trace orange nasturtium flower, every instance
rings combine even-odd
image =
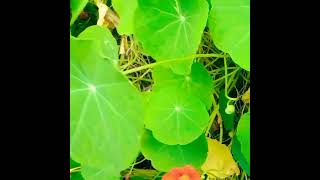
[[[190,165],[186,165],[185,167],[179,168],[175,168],[171,169],[171,171],[165,174],[162,178],[162,180],[200,180],[200,174]]]

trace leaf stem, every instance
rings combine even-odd
[[[237,98],[232,98],[228,96],[228,80],[227,80],[228,78],[227,77],[228,73],[227,60],[225,55],[224,60],[225,75],[225,96],[231,101],[236,101],[238,100],[238,96]]]
[[[128,74],[139,71],[150,68],[152,68],[159,65],[164,64],[170,63],[174,63],[182,61],[184,61],[196,58],[207,57],[211,57],[226,58],[227,56],[228,55],[215,54],[211,53],[213,54],[197,54],[186,57],[170,59],[158,61],[159,62],[149,64],[135,68],[129,70],[123,71],[123,74],[127,75]]]

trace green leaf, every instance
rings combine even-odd
[[[115,63],[119,62],[118,61],[118,49],[119,49],[116,41],[113,37],[111,33],[105,31],[110,31],[105,27],[103,27],[96,25],[89,27],[77,37],[83,40],[93,40],[98,43],[99,43],[99,50],[103,57],[112,61]]]
[[[250,167],[250,112],[248,112],[244,114],[239,121],[237,128],[236,136],[239,141],[241,145],[241,151],[243,154],[249,165]]]
[[[72,15],[70,25],[72,25],[78,17],[81,12],[85,7],[88,2],[88,0],[70,0],[71,10]]]
[[[141,42],[144,52],[154,58],[159,62],[171,59],[185,57],[192,55],[196,53],[201,40],[202,34],[207,22],[208,10],[209,10],[207,0],[195,0],[191,1],[181,0],[138,0],[138,7],[135,14],[134,36]],[[177,63],[169,63],[165,66],[170,66],[175,73],[180,74],[189,74],[193,59],[191,58],[188,60]]]
[[[229,131],[233,130],[234,129],[234,125],[235,113],[229,114],[226,113],[225,110],[228,104],[228,100],[226,96],[225,95],[225,89],[224,89],[220,91],[219,100],[219,111],[221,115],[223,123],[224,128]]]
[[[152,130],[154,137],[159,141],[166,144],[170,145],[174,145],[178,144],[183,145],[187,144],[195,140],[201,135],[208,124],[209,120],[209,116],[205,106],[198,98],[185,92],[179,90],[174,87],[168,87],[154,92],[150,95],[149,104],[149,108],[145,110],[146,115],[145,118],[145,122],[146,128]]]
[[[143,132],[142,101],[140,94],[124,75],[120,71],[113,62],[104,58],[100,53],[100,42],[95,40],[84,40],[80,38],[71,38],[70,75],[70,130],[71,148],[70,153],[72,158],[84,166],[88,166],[92,168],[106,171],[114,173],[118,173],[129,166],[134,160],[138,154],[140,149],[140,137]],[[110,35],[108,41],[115,41]],[[106,34],[111,32],[105,29]]]
[[[237,140],[237,136],[234,136],[232,142],[232,148],[231,146],[232,153],[234,157],[237,161],[243,170],[250,176],[250,167],[247,161],[243,155],[241,151],[241,145],[238,139]]]
[[[171,70],[167,68],[161,67],[155,67],[152,72],[152,74],[154,81],[153,91],[157,91],[157,90],[165,87],[174,86],[181,89],[179,91],[184,91],[192,95],[199,97],[204,104],[206,105],[207,109],[210,109],[212,105],[212,101],[211,96],[214,90],[214,85],[212,77],[210,76],[208,72],[202,64],[198,63],[193,63],[192,68],[190,75],[182,75],[176,74]]]
[[[134,13],[137,7],[137,0],[112,0],[112,3],[113,7],[116,11],[120,18],[120,20],[119,24],[117,28],[118,33],[122,35],[124,34],[128,35],[133,34],[134,20]]]
[[[212,8],[210,12],[208,22],[210,31],[212,35],[214,43],[219,49],[227,53],[229,53],[233,61],[245,70],[250,71],[250,0],[211,0]]]
[[[141,150],[143,155],[148,159],[152,160],[152,165],[158,170],[165,172],[169,171],[172,168],[177,167],[181,167],[190,164],[195,167],[200,169],[201,166],[205,161],[207,157],[208,147],[207,141],[204,134],[203,134],[198,138],[194,141],[189,144],[185,145],[170,145],[164,144],[156,140],[152,135],[151,131],[146,130],[142,138],[142,146]]]
[[[94,168],[87,166],[83,166],[81,170],[81,172],[85,180],[119,180],[120,178],[120,174],[118,170],[113,168],[112,165],[115,162],[110,162],[111,165],[107,168],[103,169]]]

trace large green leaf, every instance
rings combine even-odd
[[[135,14],[135,19],[134,34],[141,43],[145,53],[149,54],[159,62],[169,59],[189,56],[195,54],[200,43],[203,31],[206,25],[208,13],[208,3],[204,0],[147,0],[138,0],[138,7]],[[168,63],[174,72],[180,74],[189,74],[193,58],[190,60],[178,63]]]
[[[124,34],[128,35],[133,34],[134,20],[134,13],[137,7],[137,0],[112,0],[112,3],[113,7],[116,11],[120,18],[120,20],[119,24],[117,28],[119,34]]]
[[[208,22],[210,31],[212,35],[214,43],[219,49],[225,52],[230,54],[234,62],[244,69],[250,72],[250,0],[211,0],[212,8],[210,12]]]
[[[146,115],[145,118],[145,122],[146,128],[152,130],[154,137],[159,141],[166,144],[170,145],[174,145],[178,144],[183,145],[187,144],[193,141],[199,137],[203,132],[207,125],[209,120],[209,116],[205,106],[199,99],[199,98],[182,91],[174,87],[169,87],[153,92],[150,96],[148,104],[148,109],[145,110]]]
[[[153,88],[154,91],[169,86],[175,86],[181,90],[196,96],[200,98],[205,105],[206,105],[207,109],[211,109],[212,103],[211,96],[214,90],[214,85],[212,77],[210,76],[208,72],[202,64],[198,63],[193,63],[192,68],[190,75],[182,75],[176,74],[168,68],[161,67],[157,67],[153,69],[152,74],[154,81],[155,82]]]
[[[170,145],[164,144],[156,140],[152,135],[151,131],[146,130],[142,138],[142,146],[141,150],[144,156],[152,161],[152,165],[158,170],[165,172],[169,171],[172,168],[177,167],[181,167],[190,164],[195,167],[200,169],[201,165],[206,161],[208,150],[208,146],[206,138],[203,134],[198,138],[194,141],[186,145]]]
[[[140,94],[115,65],[112,61],[106,59],[99,53],[100,49],[100,42],[95,40],[86,40],[75,38],[71,38],[70,75],[70,128],[71,148],[70,153],[72,158],[84,166],[88,166],[92,168],[106,171],[114,173],[118,173],[129,166],[134,160],[139,153],[140,145],[140,137],[143,130],[143,119],[141,118],[142,110],[142,100]],[[115,40],[109,36],[110,43]],[[105,33],[111,33],[106,28]]]
[[[71,10],[72,15],[70,25],[72,25],[78,17],[81,12],[85,7],[88,2],[88,0],[70,0]]]
[[[250,167],[247,161],[243,155],[241,151],[241,145],[239,141],[236,136],[234,136],[232,142],[232,148],[231,146],[232,153],[234,157],[243,170],[249,175],[250,175]]]
[[[226,130],[230,131],[234,129],[234,125],[235,113],[229,114],[226,113],[225,110],[228,104],[228,100],[226,96],[225,95],[225,89],[224,89],[220,91],[219,98],[219,111],[221,115],[224,127]]]

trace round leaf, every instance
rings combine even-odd
[[[212,8],[210,12],[208,22],[210,31],[212,35],[214,43],[219,49],[225,52],[230,54],[234,62],[244,69],[250,72],[250,0],[211,0]]]
[[[150,55],[158,61],[164,61],[168,59],[184,57],[195,54],[200,43],[203,31],[206,25],[208,13],[208,3],[204,0],[195,0],[191,1],[185,0],[138,0],[138,7],[135,14],[135,19],[134,34],[139,41],[140,41],[145,52]],[[168,63],[174,72],[180,74],[189,74],[193,58],[186,61],[178,63]]]
[[[71,38],[71,45],[70,88],[70,127],[71,149],[70,153],[72,158],[83,165],[98,169],[102,169],[111,168],[113,172],[119,172],[129,166],[134,160],[139,153],[140,143],[140,136],[143,131],[143,119],[141,118],[142,110],[140,93],[130,84],[128,80],[112,62],[102,57],[99,51],[99,43],[94,40],[86,40]],[[104,33],[110,33],[107,29]],[[114,41],[113,37],[110,42]]]
[[[137,7],[137,0],[112,0],[112,3],[113,7],[116,11],[120,18],[120,20],[117,30],[121,35],[124,34],[128,35],[133,34],[134,18],[134,13]]]
[[[188,94],[173,87],[168,87],[152,93],[149,100],[148,106],[149,108],[145,110],[146,115],[145,120],[145,124],[148,129],[152,130],[154,137],[159,141],[166,144],[173,145],[179,144],[182,145],[188,144],[196,139],[201,135],[208,124],[209,120],[209,116],[205,106],[197,97]]]
[[[156,140],[152,135],[151,131],[146,130],[142,138],[142,145],[141,149],[142,153],[146,158],[151,160],[153,165],[156,169],[161,171],[166,172],[175,167],[181,167],[190,164],[196,168],[200,168],[205,161],[207,157],[208,148],[207,141],[204,135],[202,135],[194,141],[186,145],[170,145],[164,144]]]
[[[214,85],[212,77],[210,76],[208,72],[202,64],[198,63],[193,63],[192,68],[190,75],[182,75],[176,74],[171,70],[167,68],[161,67],[155,67],[152,72],[152,74],[155,84],[154,82],[153,90],[156,91],[159,89],[166,87],[173,86],[180,88],[180,91],[184,91],[192,95],[199,97],[204,104],[206,105],[207,109],[211,109],[212,103],[211,96],[214,90]]]

